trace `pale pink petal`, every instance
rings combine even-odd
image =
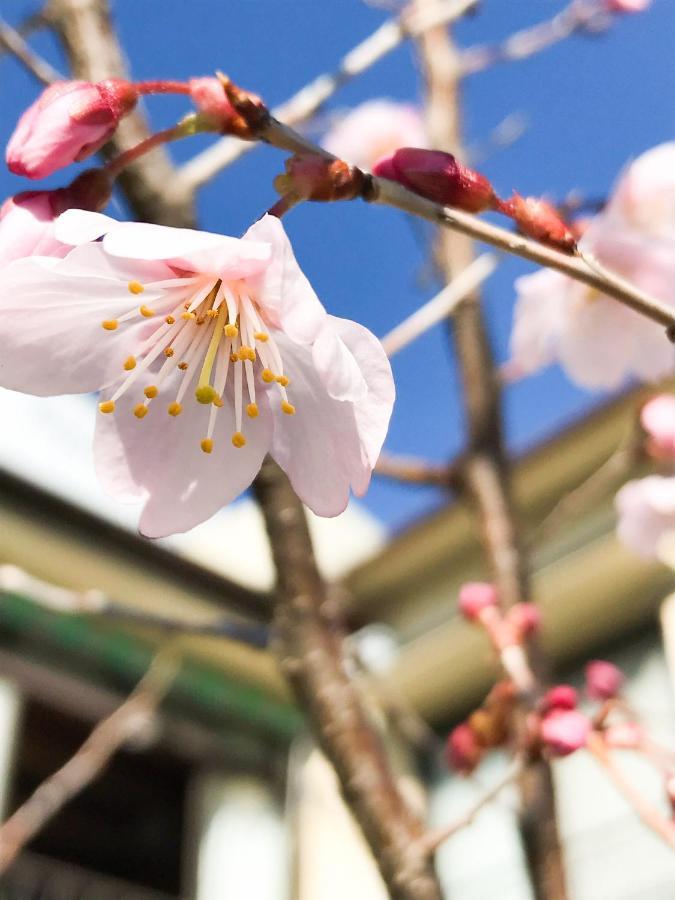
[[[64,261],[38,257],[30,257],[12,262],[0,272],[0,384],[5,387],[41,396],[92,391],[103,386],[111,355],[122,364],[135,340],[133,329],[121,327],[113,333],[102,328],[102,321],[115,318],[129,310],[131,304],[126,282],[97,276],[71,277],[61,271]],[[163,295],[159,292],[147,292],[149,302],[158,301]]]
[[[112,228],[117,227],[120,223],[108,216],[101,213],[78,209],[68,209],[59,216],[55,223],[55,236],[60,241],[74,246],[96,240]]]
[[[272,326],[281,328],[291,340],[300,343],[311,343],[316,339],[325,321],[326,311],[297,263],[289,240],[279,219],[273,216],[266,215],[247,230],[243,238],[245,242],[266,242],[271,248],[271,263],[255,277],[248,280],[256,298]]]
[[[330,315],[312,347],[314,365],[330,396],[334,399],[354,402],[364,399],[368,391],[368,387],[354,356],[337,334]]]
[[[41,191],[28,193],[12,198],[5,202],[0,211],[0,268],[13,260],[32,255],[49,256],[64,256],[70,249],[55,238],[52,200],[53,192]]]
[[[556,360],[558,344],[569,304],[570,280],[550,269],[542,269],[531,275],[518,278],[515,283],[517,294],[511,343],[511,357],[523,373],[530,373],[550,364]]]
[[[330,317],[337,332],[358,363],[368,388],[365,398],[357,403],[337,400],[331,397],[315,369],[310,350],[292,343],[282,335],[275,335],[282,353],[286,373],[290,377],[289,398],[296,408],[295,416],[286,416],[272,396],[275,425],[272,455],[288,474],[294,488],[303,501],[318,515],[334,516],[343,511],[348,503],[350,484],[355,493],[362,494],[367,488],[372,470],[385,437],[394,399],[394,389],[390,366],[379,342],[368,330],[355,323]]]
[[[661,394],[648,401],[641,410],[640,419],[642,426],[657,447],[662,453],[671,454],[675,453],[675,396],[671,394]]]
[[[619,490],[615,499],[615,504],[619,518],[617,528],[617,534],[620,540],[637,554],[646,558],[655,558],[659,541],[666,532],[675,530],[675,478],[666,478],[654,475],[646,478],[630,481]]]
[[[147,498],[138,527],[145,536],[156,538],[186,531],[210,517],[245,490],[258,472],[271,443],[272,419],[265,394],[258,398],[259,417],[245,421],[246,447],[235,449],[230,440],[236,429],[231,398],[218,411],[213,437],[215,449],[208,455],[200,449],[200,440],[206,436],[211,407],[199,403],[188,395],[181,415],[175,418],[167,414],[167,405],[174,399],[182,372],[166,381],[159,395],[150,405],[148,414],[141,421],[133,415],[133,407],[144,399],[141,386],[136,393],[132,389],[118,400],[114,414],[99,415],[95,440],[95,455],[97,472],[104,487],[113,496],[126,501],[140,497]]]
[[[104,249],[111,255],[130,259],[165,260],[180,268],[195,272],[205,272],[231,279],[244,278],[257,273],[267,266],[271,251],[268,244],[260,241],[248,241],[201,231],[142,223],[125,222],[116,224],[106,235],[103,241]]]

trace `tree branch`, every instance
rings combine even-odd
[[[0,45],[20,61],[31,74],[44,85],[48,85],[61,78],[60,73],[48,62],[32,50],[19,31],[0,18]]]
[[[314,561],[304,509],[279,466],[268,460],[255,484],[256,494],[264,514],[278,575],[274,623],[281,666],[311,723],[320,746],[335,768],[345,798],[362,828],[393,900],[440,900],[441,893],[433,868],[417,843],[424,833],[424,826],[409,809],[399,791],[380,739],[366,716],[357,690],[344,669],[343,630]]]

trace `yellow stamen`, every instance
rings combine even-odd
[[[150,385],[145,388],[144,391],[145,396],[149,399],[155,398],[158,394],[158,387],[154,385]]]
[[[213,401],[213,405],[218,408],[222,408],[224,406],[224,402],[220,396],[216,396],[216,397]]]
[[[132,371],[136,366],[136,362],[135,357],[129,356],[122,367],[127,371]]]
[[[209,384],[198,385],[195,391],[195,396],[198,402],[207,405],[213,403],[218,396],[214,388]]]
[[[114,412],[115,407],[115,403],[111,400],[107,400],[99,403],[99,411],[104,414],[108,414]]]
[[[113,331],[117,329],[118,325],[117,320],[113,319],[111,320],[106,320],[101,323],[103,328],[106,330]]]
[[[196,392],[197,399],[201,402],[212,402],[217,395],[215,391],[209,384],[211,373],[222,336],[224,320],[227,314],[226,306],[222,304],[219,310],[219,318],[211,336],[200,375]],[[210,394],[209,400],[200,400],[200,392],[207,388],[209,388]]]
[[[174,354],[174,350],[171,346],[167,346],[164,350],[164,354],[167,358],[171,358]]]
[[[246,438],[244,436],[241,432],[235,432],[232,436],[232,442],[233,446],[237,448],[241,448],[245,446],[246,442]]]
[[[183,371],[187,370],[188,366],[187,362],[181,361],[183,362],[178,363],[178,369],[179,369]]]
[[[213,451],[214,444],[213,440],[209,438],[206,438],[201,441],[200,445],[203,452],[209,454]]]
[[[137,281],[133,280],[128,283],[128,289],[130,293],[135,294],[141,294],[145,289],[143,285]]]
[[[255,358],[255,352],[249,347],[245,345],[242,345],[237,352],[238,360],[242,361],[251,359],[251,354],[253,354],[252,362]]]
[[[254,336],[256,340],[257,340],[261,342],[267,342],[269,339],[269,335],[265,332],[255,332]]]
[[[269,368],[264,368],[261,374],[262,380],[267,383],[271,383],[274,382],[276,377],[273,372]]]
[[[152,317],[155,315],[155,311],[151,309],[146,305],[142,305],[139,309],[140,314],[144,317]]]
[[[286,401],[282,401],[281,408],[284,413],[288,415],[293,415],[296,411],[294,406]]]
[[[185,320],[195,320],[196,318],[196,314],[192,312],[184,312],[181,314],[181,318]]]
[[[257,418],[259,414],[259,410],[256,403],[249,403],[246,408],[247,415],[251,418]]]
[[[229,323],[224,326],[224,332],[227,337],[233,338],[238,336],[239,330],[236,324]]]
[[[218,310],[211,308],[206,311],[206,316],[209,318],[215,318],[219,315]]]
[[[175,320],[176,321],[174,317],[170,315],[167,315],[165,319],[166,324],[172,325],[175,324]]]
[[[281,375],[276,377],[276,379],[277,383],[281,385],[282,387],[286,387],[290,384],[290,379],[286,376],[285,375]]]
[[[238,362],[238,357],[236,353],[231,353],[230,356],[230,360],[233,364],[234,363]]]
[[[134,414],[138,419],[142,419],[147,415],[148,411],[148,406],[142,403],[138,403],[134,409]]]
[[[178,416],[182,411],[182,405],[177,402],[172,402],[168,407],[168,414],[174,417]]]

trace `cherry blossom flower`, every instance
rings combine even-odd
[[[516,280],[517,296],[511,340],[512,363],[517,370],[529,374],[552,362],[559,362],[572,380],[588,388],[615,389],[631,376],[651,382],[673,371],[675,355],[660,326],[593,289],[551,270],[543,270]],[[672,172],[675,165],[675,142],[655,148],[636,160],[621,176],[606,210],[591,222],[580,243],[583,250],[596,256],[603,264],[668,304],[675,306],[675,183]]]
[[[428,144],[421,114],[414,105],[385,99],[366,101],[352,110],[325,135],[322,144],[329,152],[361,168],[371,169],[380,158],[387,156],[402,147],[426,148]]]
[[[591,699],[602,701],[615,698],[621,692],[625,679],[623,674],[619,668],[610,662],[602,660],[592,660],[585,666],[586,692]]]
[[[566,756],[585,746],[586,742],[591,730],[591,724],[587,717],[575,710],[554,709],[541,720],[541,737],[543,742],[554,756]]]
[[[82,81],[63,81],[52,83],[22,115],[7,146],[6,159],[9,168],[13,173],[31,178],[43,178],[73,162],[83,160],[98,150],[111,136],[122,117],[132,109],[137,99],[137,93],[131,84],[118,79],[110,79],[95,84]]]
[[[645,478],[630,481],[621,488],[615,497],[615,504],[619,518],[617,528],[618,537],[627,546],[639,555],[648,558],[656,558],[659,543],[666,533],[675,531],[675,477],[665,477],[653,475]]]
[[[141,223],[120,223],[99,214],[70,209],[57,221],[57,238],[78,245],[62,260],[32,257],[10,263],[0,274],[1,385],[40,396],[103,389],[95,442],[96,466],[104,488],[121,500],[145,499],[139,529],[152,538],[186,530],[206,519],[248,487],[268,451],[286,471],[299,497],[318,515],[335,516],[346,507],[350,486],[357,495],[365,493],[387,429],[395,395],[390,365],[378,340],[362,325],[328,315],[299,267],[279,219],[265,215],[241,239]],[[83,243],[103,234],[101,242]]]

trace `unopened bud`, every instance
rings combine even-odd
[[[286,175],[281,177],[274,183],[282,193],[293,192],[304,199],[315,201],[332,201],[353,199],[361,194],[365,179],[364,174],[357,168],[341,160],[325,158],[316,154],[300,154],[288,158],[285,163]]]
[[[239,87],[227,76],[218,71],[217,77],[234,112],[229,124],[228,133],[246,140],[257,140],[261,132],[270,120],[270,112],[260,97]]]
[[[191,78],[189,84],[190,96],[197,109],[213,123],[213,128],[227,134],[230,128],[230,124],[236,115],[233,108],[228,99],[222,83],[218,78],[212,77]]]
[[[448,738],[446,748],[446,758],[450,767],[463,774],[470,774],[479,763],[484,753],[484,749],[479,742],[471,726],[467,723],[462,723],[453,729]]]
[[[576,710],[553,710],[542,719],[540,729],[541,740],[548,749],[556,756],[566,756],[585,746],[591,727],[590,722],[586,716]]]
[[[515,192],[510,199],[499,204],[499,211],[512,218],[522,233],[538,241],[570,254],[576,253],[576,241],[573,233],[552,205],[541,199],[531,197],[525,198]]]
[[[458,600],[458,607],[463,616],[470,621],[476,621],[484,610],[498,605],[498,594],[494,585],[490,583],[484,583],[476,582],[463,585],[460,590]]]
[[[492,185],[484,176],[461,163],[451,154],[440,151],[411,148],[403,148],[378,161],[373,168],[373,175],[398,182],[410,190],[434,202],[474,213],[494,207],[497,201]]]
[[[516,603],[508,612],[508,620],[522,641],[522,639],[536,633],[540,629],[541,623],[541,613],[539,609],[534,603]]]
[[[548,713],[554,710],[571,710],[576,708],[577,704],[577,692],[571,685],[561,684],[553,687],[546,692],[540,702],[540,708],[543,713]]]
[[[616,14],[625,14],[636,13],[644,11],[651,5],[651,0],[603,0],[604,9],[608,12]]]
[[[623,674],[619,668],[610,662],[599,660],[588,662],[585,668],[586,684],[586,692],[591,699],[602,701],[615,698],[620,693],[625,679]]]

